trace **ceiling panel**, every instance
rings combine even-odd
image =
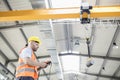
[[[86,72],[87,68],[88,69],[86,65],[86,64],[88,57],[81,57],[80,55],[80,72]]]
[[[111,50],[110,56],[115,57],[120,57],[120,53],[119,55],[120,49],[120,30],[119,28],[119,33],[115,41],[113,41],[117,44],[115,45],[113,45],[112,52]],[[118,48],[114,47],[117,46],[118,46]]]
[[[32,9],[32,8],[31,4],[29,0],[8,0],[9,3],[13,11],[14,10],[27,10]]]
[[[45,1],[46,0],[30,0],[31,3],[34,10],[35,9],[46,8]]]
[[[15,28],[11,29],[8,29],[2,30],[2,32],[6,38],[9,42],[12,47],[14,48],[17,53],[19,53],[20,49],[24,47],[26,43],[26,42],[20,30],[20,28]],[[12,36],[11,37],[11,35],[12,35]]]
[[[56,2],[56,0],[51,0],[52,6],[53,8],[57,8],[70,7],[74,7],[72,6],[77,7],[79,7],[81,2],[81,0],[69,0],[71,1],[65,0],[60,0]]]
[[[100,77],[99,80],[112,80],[109,78],[104,78]]]
[[[101,23],[100,25],[96,25],[96,28],[94,37],[94,41],[92,49],[92,54],[94,55],[98,55],[105,56],[109,48],[110,44],[115,32],[116,28],[117,27],[113,27],[115,26],[109,24],[105,25],[104,24],[102,25]],[[97,54],[98,53],[100,54]]]
[[[3,40],[0,36],[0,43],[3,45],[0,45],[0,48],[5,55],[10,59],[16,59],[16,57],[12,51],[8,46]]]
[[[120,77],[120,70],[119,70],[117,75],[115,76]]]
[[[39,77],[39,80],[47,80],[47,77],[46,76],[43,76]]]
[[[88,80],[96,80],[96,76],[87,75],[86,78]]]
[[[48,74],[48,78],[45,76],[41,76],[40,75],[39,80],[49,80],[47,79],[52,80],[58,80],[56,76],[52,75],[49,76]]]
[[[56,40],[57,41],[66,40],[65,33],[65,29],[64,31],[65,25],[66,24],[68,23],[63,22],[63,24],[57,24],[57,23],[52,25],[54,26],[53,29],[54,27],[54,32]]]
[[[99,0],[99,5],[107,6],[112,5],[120,5],[120,0]]]
[[[73,36],[78,37],[80,37],[81,40],[86,40],[87,37],[88,39],[91,35],[92,25],[86,25],[88,24],[84,25],[80,24],[80,22],[76,22],[72,24],[73,30]]]
[[[8,11],[9,9],[6,5],[4,1],[5,0],[0,0],[0,11]]]
[[[0,63],[5,64],[6,61],[4,57],[3,59],[3,55],[2,57],[0,52]]]
[[[14,68],[10,62],[7,67],[13,74],[15,71],[15,66]]]
[[[16,61],[11,63],[14,64],[12,65],[18,66],[18,62]]]
[[[88,54],[88,49],[86,43],[82,44],[81,42],[79,49],[79,52],[82,54]]]
[[[66,44],[65,45],[66,41],[67,40],[63,41],[65,40],[61,40],[56,42],[59,42],[55,44],[57,45],[57,51],[58,53],[65,52],[67,51]]]
[[[105,67],[104,65],[105,69],[103,71],[102,69],[102,74],[107,75],[108,75],[112,76],[118,67],[119,67],[120,63],[119,61],[117,61],[107,60]]]
[[[93,1],[89,0],[83,0],[81,1],[85,1],[89,3],[90,5],[95,6],[96,5],[96,1],[98,0],[91,0]]]
[[[114,46],[110,54],[111,57],[120,57],[119,51],[120,53],[120,48],[114,48]],[[120,46],[119,45],[119,47],[120,47]]]
[[[62,52],[61,51],[63,52],[67,50],[66,45],[67,40],[65,36],[65,32],[66,33],[64,29],[65,28],[65,24],[67,23],[63,24],[54,24],[53,27],[54,25],[53,29],[54,27],[54,32],[55,36],[56,44],[58,52]]]

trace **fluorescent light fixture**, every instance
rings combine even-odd
[[[80,7],[81,3],[81,0],[51,0],[52,6],[54,8],[59,8],[72,7]]]
[[[79,56],[67,55],[69,56],[63,56],[61,57],[62,61],[61,59],[62,63],[62,66],[64,71],[72,71],[79,72],[79,67],[80,61]]]

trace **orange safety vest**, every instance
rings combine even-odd
[[[18,77],[25,76],[29,76],[35,79],[39,78],[38,77],[37,66],[31,66],[27,64],[24,63],[22,58],[19,57],[18,63],[18,67],[16,69],[16,79]],[[33,61],[36,61],[36,58],[33,52],[31,58]],[[24,48],[20,51],[20,55],[21,53]]]

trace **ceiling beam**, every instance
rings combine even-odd
[[[111,60],[120,61],[120,58],[115,57],[111,57],[101,56],[95,55],[91,55],[91,57],[96,58],[104,59]],[[79,54],[71,53],[68,53],[64,54],[59,54],[59,56],[65,56],[70,55],[79,56],[88,57],[88,54]],[[47,56],[37,56],[37,59],[46,58],[50,58],[50,55],[45,55]],[[19,60],[17,59],[13,59],[9,60],[9,62],[15,62]]]
[[[28,10],[22,10],[10,11],[6,11],[0,12],[0,21],[9,21],[24,20],[42,20],[51,19],[55,19],[70,18],[80,18],[80,7],[75,7],[77,8],[58,8],[44,9]],[[120,17],[120,6],[94,6],[92,10],[90,10],[91,12],[90,17],[92,18],[107,17]],[[85,18],[89,15],[85,14],[82,16]]]
[[[72,44],[71,40],[73,40],[71,38],[73,33],[72,32],[72,28],[69,23],[68,25],[66,21],[65,23],[67,24],[64,24],[64,32],[66,40],[65,42],[66,46],[66,51],[70,51],[71,50],[72,52],[73,48],[72,50],[72,45],[70,44]]]
[[[96,58],[105,59],[109,60],[113,60],[120,61],[120,58],[114,57],[109,57],[96,55],[91,55],[91,57]],[[63,56],[72,55],[79,56],[88,57],[88,54],[79,54],[71,53],[68,53],[64,54],[59,54],[59,56]]]
[[[9,0],[3,0],[10,11],[11,9],[12,11],[12,9],[8,1]]]
[[[27,40],[27,38],[23,29],[21,27],[20,30],[26,42],[27,43],[28,43]]]
[[[25,23],[13,25],[11,26],[12,25],[6,26],[0,26],[0,30],[10,29],[15,28],[19,28],[30,27],[28,26],[24,26],[27,25],[43,25],[50,22],[46,21],[44,22],[43,22],[40,24],[38,24],[38,22]],[[93,24],[96,25],[97,25],[102,22],[104,24],[105,23],[105,25],[108,21],[108,24],[112,24],[110,23],[115,24],[120,23],[120,20],[118,19],[114,19],[114,20],[109,18],[109,20],[107,19],[99,19],[101,20],[97,19],[98,20],[93,19],[90,21],[95,23]],[[64,22],[60,22],[52,21],[54,25],[55,23],[62,24],[60,23],[65,24]],[[76,22],[80,23],[80,21],[71,21],[71,23],[75,23]],[[93,21],[95,20],[95,22]],[[105,21],[106,21],[107,22],[105,22]],[[97,26],[95,26],[95,27],[96,27]]]

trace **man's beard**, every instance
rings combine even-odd
[[[33,49],[34,52],[38,51],[36,50],[38,49]]]

